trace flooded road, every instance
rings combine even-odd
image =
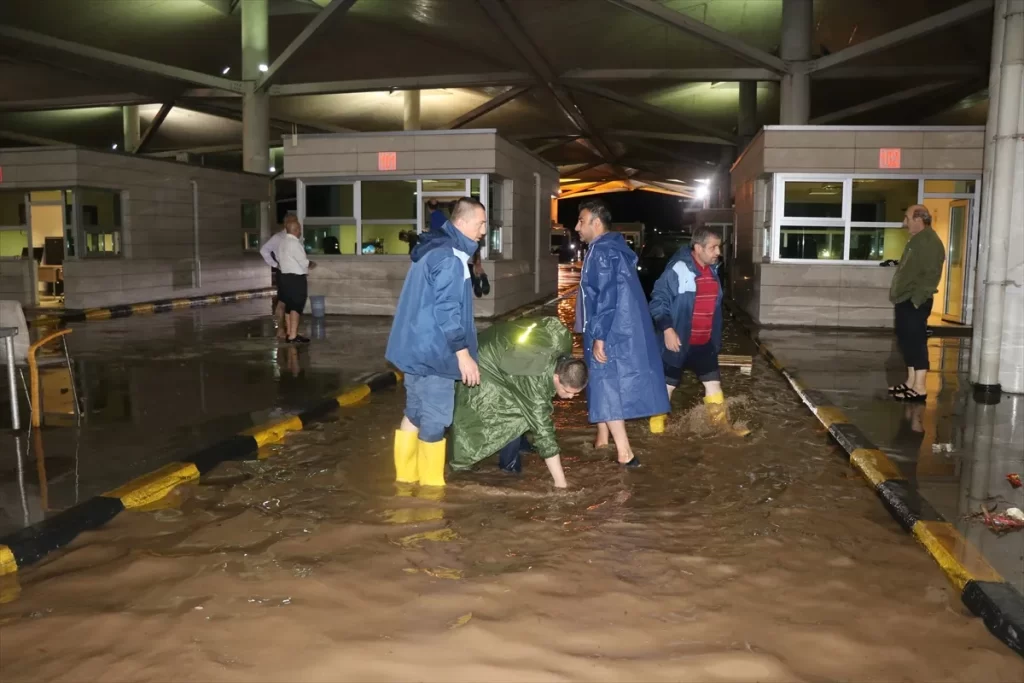
[[[451,476],[444,492],[395,487],[390,445],[404,405],[401,390],[376,394],[334,420],[268,448],[260,461],[223,465],[192,486],[180,488],[155,511],[122,513],[101,530],[81,536],[68,550],[0,585],[0,659],[4,681],[965,681],[1024,681],[1024,663],[966,613],[940,571],[891,518],[831,445],[825,432],[767,363],[756,357],[751,376],[724,369],[723,383],[735,416],[754,431],[746,440],[703,429],[697,382],[689,375],[676,395],[668,433],[652,437],[642,423],[631,425],[630,437],[644,467],[629,472],[616,465],[613,450],[593,450],[584,399],[557,403],[556,415],[569,489],[557,492],[539,458],[527,456],[521,477],[499,472],[493,457],[474,471]],[[730,329],[725,352],[744,353],[744,338]]]

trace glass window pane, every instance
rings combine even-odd
[[[918,180],[878,179],[853,179],[852,184],[852,197],[851,220],[855,222],[902,222],[906,209],[918,202]]]
[[[25,201],[25,191],[0,190],[0,227],[5,226],[20,226],[26,224]]]
[[[354,217],[354,186],[350,184],[340,184],[336,185],[307,185],[305,189],[306,197],[306,204],[305,208],[307,217]]]
[[[330,226],[303,226],[303,239],[307,253],[314,254],[346,254],[353,255],[357,253],[357,232],[355,223],[348,223]]]
[[[924,193],[949,194],[974,194],[976,180],[925,180],[924,189]]]
[[[32,191],[30,194],[30,201],[35,202],[60,202],[62,199],[62,190],[47,190],[45,191]]]
[[[120,253],[120,232],[90,232],[85,235],[86,255],[95,254],[104,254],[115,255]]]
[[[405,223],[387,224],[364,224],[362,228],[362,253],[368,255],[406,255],[410,253],[409,233],[415,234],[416,228],[414,224]]]
[[[488,229],[487,245],[488,249],[488,257],[492,258],[496,255],[500,255],[503,250],[502,234],[505,197],[505,180],[491,175],[489,182],[488,209],[487,211]]]
[[[119,192],[108,190],[80,189],[82,212],[82,225],[87,230],[91,227],[121,227],[121,204]]]
[[[243,235],[243,250],[258,250],[260,245],[261,217],[261,206],[260,202],[242,200],[241,205],[241,223]]]
[[[480,178],[472,178],[471,181],[471,196],[479,197],[480,193]]]
[[[842,181],[834,181],[824,182],[786,181],[784,187],[784,216],[789,217],[828,218],[842,218],[843,186]]]
[[[845,227],[807,227],[783,226],[780,230],[779,257],[786,259],[828,260],[842,260],[844,255]]]
[[[463,196],[465,195],[465,178],[460,178],[456,179],[423,179],[423,192],[448,192]]]
[[[851,227],[850,260],[867,261],[880,261],[894,259],[899,260],[909,237],[908,233],[904,228],[860,227]]]
[[[26,249],[28,242],[28,235],[27,230],[0,230],[0,258],[20,258],[24,249]]]
[[[371,220],[394,219],[416,220],[416,183],[412,181],[363,181],[361,185],[362,190],[361,201],[362,218]]]

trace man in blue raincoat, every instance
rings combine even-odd
[[[686,368],[691,370],[704,385],[705,392],[704,403],[711,423],[722,428],[733,429],[729,423],[722,388],[718,357],[722,344],[723,317],[722,312],[723,291],[718,273],[722,241],[720,235],[705,226],[693,231],[690,245],[685,245],[672,257],[653,287],[650,310],[661,341],[661,353],[669,401]],[[650,419],[651,432],[658,433],[664,432],[666,415],[656,415]],[[737,434],[745,436],[750,430],[734,430]]]
[[[625,427],[625,420],[665,414],[669,408],[659,346],[645,296],[636,272],[637,256],[628,246],[620,233],[611,232],[611,214],[603,202],[592,200],[581,205],[576,231],[589,246],[582,268],[576,315],[577,331],[583,332],[584,352],[589,372],[587,391],[590,422],[599,425],[595,448],[608,446],[610,434],[614,439],[619,463],[631,467],[639,466],[639,461],[630,448]]]
[[[474,198],[464,197],[456,202],[449,221],[423,235],[411,254],[412,262],[400,295],[385,354],[387,360],[405,373],[406,407],[400,429],[395,433],[394,455],[397,482],[443,487],[446,453],[445,431],[452,423],[456,382],[460,380],[468,386],[476,386],[481,379],[477,363],[477,338],[474,320],[469,265],[478,243],[486,233],[486,217],[483,205]]]

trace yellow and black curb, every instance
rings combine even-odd
[[[273,296],[276,291],[273,287],[253,290],[246,290],[185,298],[160,300],[156,301],[105,307],[63,311],[58,314],[37,316],[30,321],[30,325],[39,327],[91,320],[105,320],[152,314],[222,303],[227,303]]]
[[[36,524],[0,538],[0,575],[9,574],[37,562],[51,552],[69,544],[80,533],[98,528],[124,510],[143,507],[162,499],[178,485],[195,480],[225,461],[255,459],[261,446],[281,440],[287,432],[299,431],[321,421],[339,408],[355,405],[376,391],[396,386],[403,376],[396,370],[373,375],[364,383],[339,394],[327,398],[297,414],[257,426],[223,440],[199,451],[191,456],[171,463],[155,471],[137,478],[120,487],[74,506]]]
[[[737,316],[738,321],[745,327],[764,357],[780,372],[800,398],[843,449],[852,465],[875,491],[886,508],[899,524],[922,544],[960,593],[962,602],[975,615],[982,618],[987,628],[1000,640],[1024,657],[1024,597],[987,562],[981,553],[919,495],[888,456],[874,445],[840,408],[832,404],[824,394],[804,387],[799,380],[782,365],[768,347],[761,342],[749,322]]]

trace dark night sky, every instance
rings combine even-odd
[[[693,202],[672,196],[641,191],[611,193],[559,200],[558,205],[558,222],[571,231],[577,223],[579,205],[586,200],[599,199],[608,205],[614,222],[643,222],[648,229],[659,228],[666,230],[677,230],[694,222],[691,216],[684,217],[684,209]]]

